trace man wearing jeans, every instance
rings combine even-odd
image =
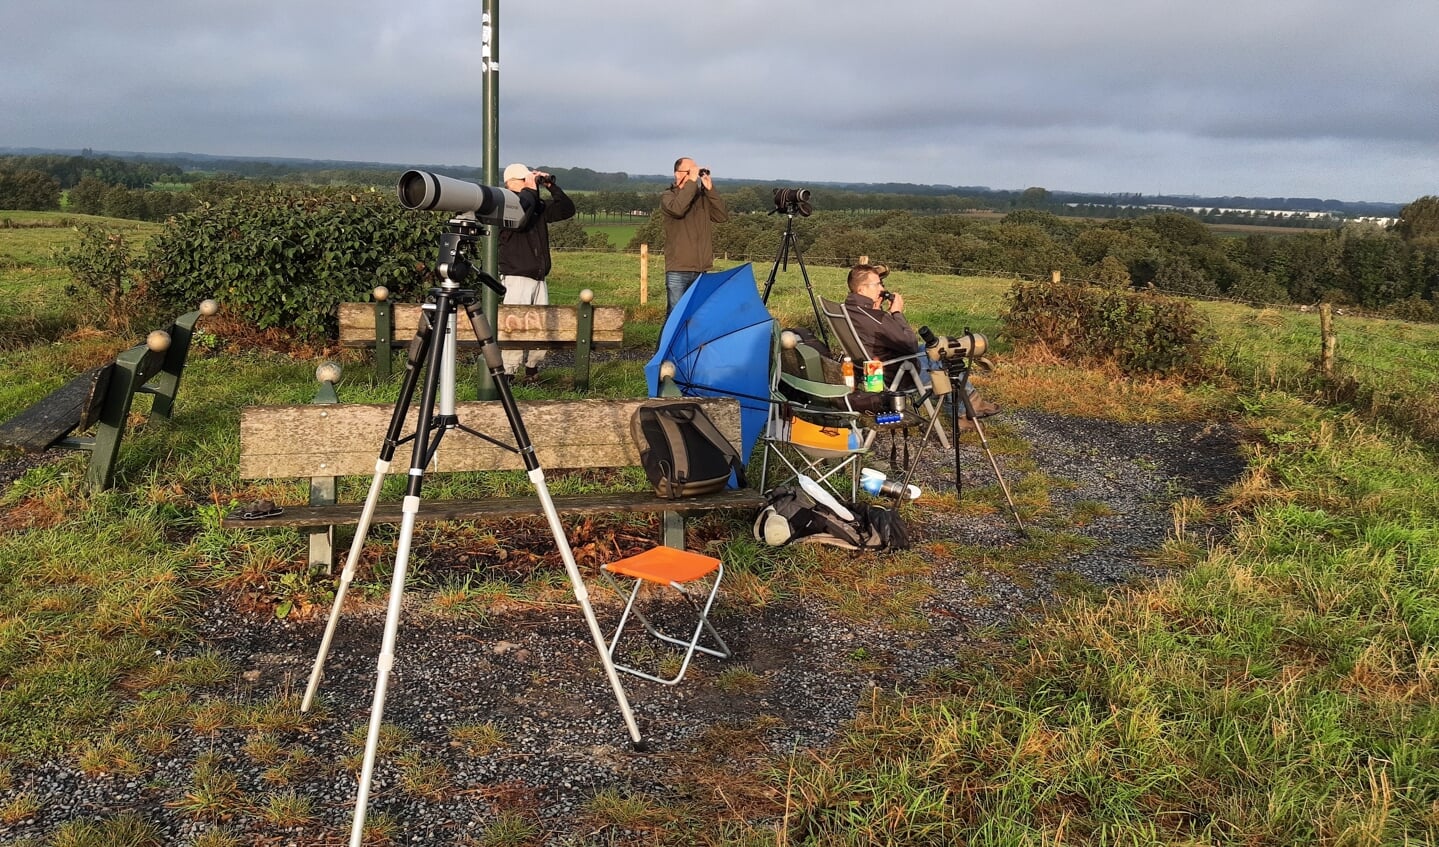
[[[675,162],[675,182],[662,194],[661,207],[664,214],[665,255],[665,275],[667,299],[666,317],[699,274],[710,269],[713,264],[712,225],[729,219],[727,208],[713,186],[709,170],[699,168],[693,159],[686,157]]]

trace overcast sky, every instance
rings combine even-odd
[[[1085,3],[1068,0],[635,0],[523,2],[499,2],[500,157],[505,162],[667,175],[676,157],[689,154],[720,177],[810,181],[904,182],[1081,191],[1311,197],[1402,202],[1439,191],[1439,9],[1436,0],[1101,0]],[[0,146],[319,158],[409,164],[482,165],[482,5],[480,0],[7,0],[0,9]]]

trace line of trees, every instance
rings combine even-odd
[[[864,255],[900,270],[941,273],[995,273],[1045,279],[1056,269],[1067,279],[1273,304],[1331,302],[1414,320],[1439,321],[1434,298],[1439,287],[1439,198],[1427,195],[1404,207],[1392,231],[1372,224],[1349,224],[1337,229],[1223,238],[1192,216],[1169,212],[1135,218],[1098,221],[1067,218],[1042,210],[1018,210],[992,221],[961,215],[920,215],[904,211],[874,213],[820,213],[794,221],[797,242],[808,262],[846,266]],[[737,214],[715,229],[716,250],[730,258],[772,263],[777,254],[784,225],[769,215]],[[647,243],[651,250],[664,250],[661,216],[653,215],[636,233],[628,249]]]
[[[1170,211],[1104,219],[1077,218],[1059,214],[1072,208],[1042,187],[1004,194],[1008,212],[999,218],[960,213],[994,209],[996,196],[968,196],[919,185],[915,194],[899,193],[904,186],[878,186],[872,192],[829,187],[813,189],[816,214],[794,219],[801,251],[815,263],[847,264],[864,255],[880,259],[894,268],[936,272],[990,272],[1034,278],[1059,270],[1068,278],[1265,303],[1333,302],[1415,319],[1436,320],[1435,292],[1439,285],[1439,199],[1425,196],[1403,207],[1393,230],[1358,222],[1282,235],[1218,236],[1193,215]],[[0,157],[0,208],[56,209],[63,190],[70,210],[117,217],[161,220],[209,204],[266,192],[274,183],[227,174],[187,173],[172,163],[85,156]],[[556,167],[561,184],[571,191],[581,218],[556,231],[556,247],[601,248],[605,240],[585,234],[579,220],[620,214],[643,222],[629,248],[664,249],[659,216],[653,214],[661,185],[652,179]],[[773,261],[783,227],[772,200],[777,183],[721,184],[734,219],[716,229],[716,249],[732,258]],[[362,181],[376,196],[390,194],[398,171],[333,168],[307,170],[270,165],[297,192],[317,190],[291,183],[303,175]],[[157,183],[186,183],[184,191],[149,189]],[[449,171],[460,178],[479,178],[462,168]]]

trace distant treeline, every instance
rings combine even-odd
[[[962,215],[922,215],[904,211],[872,213],[821,213],[794,220],[797,245],[810,263],[846,266],[865,256],[899,270],[948,274],[1005,275],[1044,280],[1055,270],[1068,280],[1157,289],[1176,294],[1232,299],[1262,304],[1309,304],[1328,301],[1412,320],[1439,320],[1434,298],[1439,286],[1439,197],[1428,196],[1403,207],[1393,229],[1357,223],[1325,231],[1221,237],[1193,217],[1169,211],[1130,219],[1088,220],[1066,218],[1041,210],[1016,210],[996,219]],[[769,265],[777,257],[784,226],[770,215],[738,214],[715,229],[716,252]],[[655,215],[637,231],[629,247],[645,243],[652,250],[663,251],[663,222]]]
[[[827,211],[869,211],[904,210],[928,214],[983,209],[1001,214],[1018,209],[1039,209],[1061,215],[1081,217],[1141,217],[1169,205],[1211,223],[1261,224],[1297,228],[1333,228],[1345,217],[1393,217],[1400,205],[1315,198],[1264,198],[1074,193],[1031,187],[1021,190],[997,190],[982,186],[958,186],[903,183],[862,184],[834,182],[806,185],[784,180],[736,180],[721,174],[717,183],[738,211],[769,211],[774,188],[803,187],[814,191],[814,208]],[[139,190],[161,186],[170,190],[213,180],[327,186],[359,186],[390,190],[404,167],[386,164],[321,160],[218,157],[195,154],[97,154],[88,150],[75,154],[54,153],[0,156],[0,208],[50,209],[60,207],[64,193],[89,178],[105,186]],[[582,211],[590,215],[644,213],[654,207],[654,198],[668,181],[668,175],[638,175],[540,164],[535,165],[556,174],[568,192],[605,194]],[[159,219],[193,205],[183,198],[125,198],[117,194],[106,204],[94,209],[92,185],[84,212]],[[415,167],[483,183],[481,167],[421,164]],[[1321,212],[1335,217],[1311,218],[1274,212]],[[40,176],[53,178],[58,188]]]
[[[815,215],[794,217],[802,252],[816,262],[845,264],[864,254],[897,268],[946,273],[999,273],[1034,278],[1059,270],[1066,278],[1265,303],[1333,302],[1423,320],[1435,320],[1434,296],[1439,284],[1439,199],[1425,196],[1393,212],[1399,223],[1388,229],[1371,224],[1333,222],[1326,229],[1220,238],[1191,212],[1147,210],[1136,205],[1085,208],[1096,217],[1074,218],[1073,195],[1056,195],[1042,188],[974,195],[941,192],[927,185],[921,193],[903,193],[888,185],[868,188],[812,186]],[[0,157],[0,209],[54,209],[63,207],[76,212],[158,220],[241,196],[265,195],[276,184],[295,190],[362,190],[383,205],[400,172],[377,166],[206,159],[211,171],[194,170],[195,163],[91,156],[39,155]],[[643,223],[629,248],[645,242],[654,250],[664,249],[656,202],[665,178],[601,173],[581,168],[537,166],[556,174],[583,216],[622,215]],[[719,182],[734,219],[716,232],[716,248],[734,258],[773,261],[783,226],[772,195],[783,182]],[[602,244],[572,222],[557,233],[556,246],[595,248]],[[479,169],[434,167],[454,177],[479,181]]]

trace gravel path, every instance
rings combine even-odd
[[[540,826],[533,843],[564,845],[664,843],[654,836],[601,825],[584,813],[597,791],[650,792],[660,797],[701,758],[727,748],[736,758],[812,748],[831,742],[873,689],[911,689],[994,629],[1036,612],[1065,587],[1118,585],[1155,576],[1139,557],[1162,542],[1171,528],[1169,505],[1179,496],[1214,497],[1244,469],[1234,434],[1224,426],[1199,424],[1124,425],[1023,411],[991,419],[994,438],[1016,436],[1031,446],[1032,461],[1052,480],[1049,511],[1036,519],[1092,541],[1083,551],[1018,572],[935,556],[955,544],[995,550],[1021,542],[1007,509],[977,518],[948,513],[910,522],[918,551],[933,568],[927,598],[918,605],[926,628],[906,632],[848,621],[804,597],[782,599],[757,612],[717,614],[717,624],[737,654],[728,664],[700,656],[683,684],[669,688],[625,677],[629,699],[656,752],[643,756],[627,750],[628,738],[577,609],[567,605],[517,610],[481,625],[432,619],[415,612],[404,619],[385,717],[409,736],[379,760],[369,810],[371,821],[383,813],[395,822],[395,844],[474,845],[500,811],[518,812]],[[0,784],[0,808],[23,792],[42,802],[37,815],[0,826],[0,843],[39,844],[62,821],[135,809],[164,832],[165,844],[188,844],[217,823],[175,807],[194,786],[196,757],[209,754],[237,777],[239,787],[253,803],[284,789],[311,800],[310,821],[292,826],[269,822],[257,811],[241,811],[222,825],[246,845],[324,845],[345,843],[355,794],[356,729],[368,720],[383,611],[373,608],[343,617],[321,690],[324,712],[309,728],[275,731],[285,750],[308,755],[288,784],[257,762],[246,733],[230,730],[204,735],[182,727],[172,747],[140,777],[82,775],[71,761],[13,770]],[[214,695],[231,704],[251,704],[301,692],[325,621],[248,620],[217,607],[190,649],[214,649],[242,669],[233,686]],[[928,491],[953,490],[953,459],[930,452],[914,480]],[[969,434],[962,453],[966,497],[995,479]],[[475,755],[451,735],[452,728],[484,724],[497,726],[503,745]],[[403,782],[405,756],[412,776],[418,763],[442,765],[441,788],[432,799]],[[1076,528],[1068,517],[1082,508],[1095,515]],[[720,676],[724,667],[746,668],[752,675]],[[731,742],[716,734],[728,727],[738,731]],[[606,601],[601,618],[618,611]],[[1004,472],[1012,486],[1019,472]]]

